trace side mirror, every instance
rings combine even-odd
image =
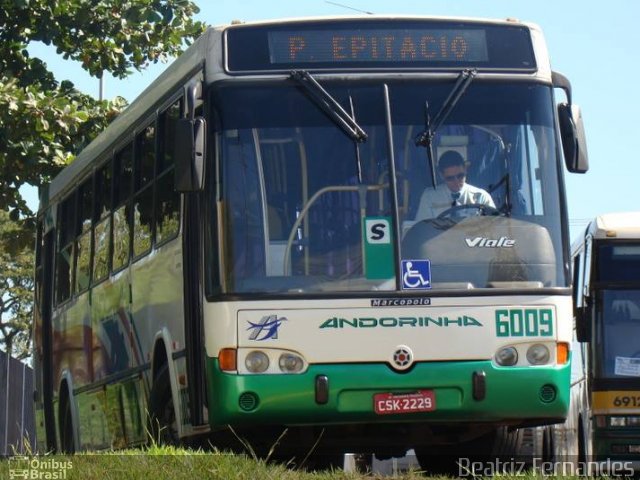
[[[588,171],[588,158],[584,128],[581,112],[579,106],[561,102],[558,106],[558,114],[565,164],[568,170],[573,173],[584,173]]]
[[[205,146],[206,130],[206,122],[204,118],[199,117],[194,119],[179,119],[177,123],[174,149],[175,157],[175,190],[179,192],[192,192],[201,191],[204,187],[204,164],[206,145]]]

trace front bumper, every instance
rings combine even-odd
[[[417,363],[410,371],[399,373],[390,369],[387,364],[333,364],[311,365],[304,374],[260,375],[241,375],[221,372],[216,358],[207,358],[209,420],[212,428],[224,426],[287,425],[324,425],[428,422],[441,423],[458,423],[462,422],[507,424],[514,423],[544,424],[566,418],[569,406],[570,364],[550,367],[498,368],[490,361],[440,362]],[[434,390],[436,410],[426,412],[378,415],[374,412],[373,394],[384,392],[405,393],[426,389]],[[485,372],[486,394],[482,400],[474,400],[472,380],[474,372]],[[326,403],[317,403],[316,378],[323,374],[328,380]],[[551,400],[549,392],[556,392]]]

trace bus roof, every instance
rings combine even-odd
[[[290,17],[278,19],[255,20],[247,21],[236,20],[230,24],[218,25],[211,28],[222,30],[240,25],[245,25],[249,26],[258,25],[272,26],[291,23],[312,22],[320,21],[333,22],[337,21],[370,20],[374,21],[387,20],[414,20],[437,21],[458,22],[503,25],[516,25],[525,26],[532,29],[541,30],[537,24],[530,22],[526,22],[513,18],[498,19],[494,18],[467,17],[461,16],[442,16],[420,15],[394,14],[348,15],[321,16],[301,17]]]
[[[640,210],[633,212],[626,212],[608,213],[597,216],[587,227],[586,233],[591,235],[595,238],[609,238],[613,239],[618,238],[625,239],[636,238],[640,238]]]

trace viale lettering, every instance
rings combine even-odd
[[[510,248],[515,246],[516,241],[503,236],[498,239],[492,239],[484,237],[476,237],[472,239],[466,237],[465,241],[468,247],[473,248],[477,247],[494,248]]]

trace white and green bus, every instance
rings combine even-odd
[[[570,414],[565,424],[549,427],[549,449],[558,459],[571,460],[586,474],[628,475],[640,469],[640,212],[606,213],[593,219],[572,246],[576,346],[574,356]]]
[[[330,456],[360,451],[390,458],[413,448],[421,462],[455,452],[501,454],[518,447],[520,427],[563,422],[568,412],[572,322],[567,213],[563,172],[586,172],[587,158],[580,109],[572,104],[570,81],[552,70],[540,28],[522,22],[451,18],[366,16],[283,20],[212,27],[179,58],[41,193],[37,247],[37,312],[35,320],[36,404],[39,446],[44,450],[74,451],[144,444],[149,418],[161,426],[158,433],[164,441],[183,442],[206,434],[223,443],[230,428],[259,452],[277,445],[283,455]],[[492,204],[450,202],[433,218],[421,218],[417,211],[444,191],[438,168],[439,157],[452,151],[463,158],[465,180],[490,195]],[[567,101],[555,102],[559,91]]]

